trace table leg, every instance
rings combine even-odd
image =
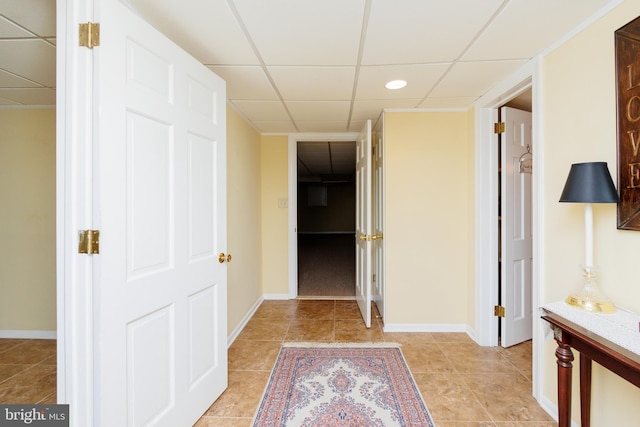
[[[592,360],[586,356],[580,353],[580,393],[581,415],[581,427],[590,427],[590,418],[591,394]]]
[[[558,422],[559,427],[571,427],[571,414],[572,362],[574,358],[570,345],[564,343],[560,340],[556,339],[558,346],[555,353],[557,360],[558,370],[557,374],[558,380],[558,413],[559,417]]]

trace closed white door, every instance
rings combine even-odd
[[[360,133],[356,142],[356,300],[367,328],[371,328],[371,311],[372,289],[371,285],[372,271],[372,242],[371,238],[373,226],[372,221],[371,192],[372,186],[371,167],[372,163],[371,146],[371,122],[369,119]]]
[[[505,310],[505,316],[501,318],[501,345],[506,348],[532,338],[532,232],[532,174],[520,170],[520,160],[531,159],[526,153],[533,150],[531,137],[532,121],[531,113],[503,106],[501,110],[501,119],[505,124],[505,132],[501,136],[502,163],[501,196],[501,257],[501,300]]]
[[[101,29],[101,45],[94,48],[94,193],[95,223],[101,232],[101,254],[94,256],[94,399],[96,427],[127,426],[191,426],[227,387],[226,258],[218,255],[226,250],[226,163],[225,83],[117,0],[100,0],[97,11]]]

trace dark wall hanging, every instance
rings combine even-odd
[[[618,188],[620,196],[617,213],[617,228],[627,230],[640,230],[640,17],[615,31],[616,79],[617,113],[617,154]]]

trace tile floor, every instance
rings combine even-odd
[[[348,342],[387,341],[401,343],[402,351],[435,422],[438,427],[551,427],[557,425],[531,396],[531,342],[525,343],[508,349],[479,347],[465,333],[385,333],[377,320],[371,329],[365,329],[355,301],[292,300],[288,301],[264,301],[229,350],[229,388],[206,412],[194,427],[249,427],[259,403],[282,342],[298,341]]]
[[[531,344],[525,343],[508,349],[479,347],[464,333],[384,333],[378,320],[370,330],[365,328],[354,301],[293,300],[289,301],[264,301],[229,350],[229,388],[204,414],[194,427],[241,427],[250,426],[253,415],[259,403],[282,342],[289,341],[355,342],[382,341],[401,343],[403,353],[435,422],[438,427],[550,427],[558,425],[540,407],[531,396]],[[0,403],[56,403],[55,340],[24,340],[2,339],[0,343]]]
[[[0,339],[0,403],[31,404],[35,403],[46,404],[56,403],[56,340],[48,340]]]

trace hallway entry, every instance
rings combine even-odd
[[[299,234],[298,239],[298,297],[355,297],[355,237],[353,233],[347,234]]]
[[[355,167],[356,158],[354,141],[304,141],[297,143],[297,219],[298,297],[334,297],[355,298],[355,232],[356,190]]]

